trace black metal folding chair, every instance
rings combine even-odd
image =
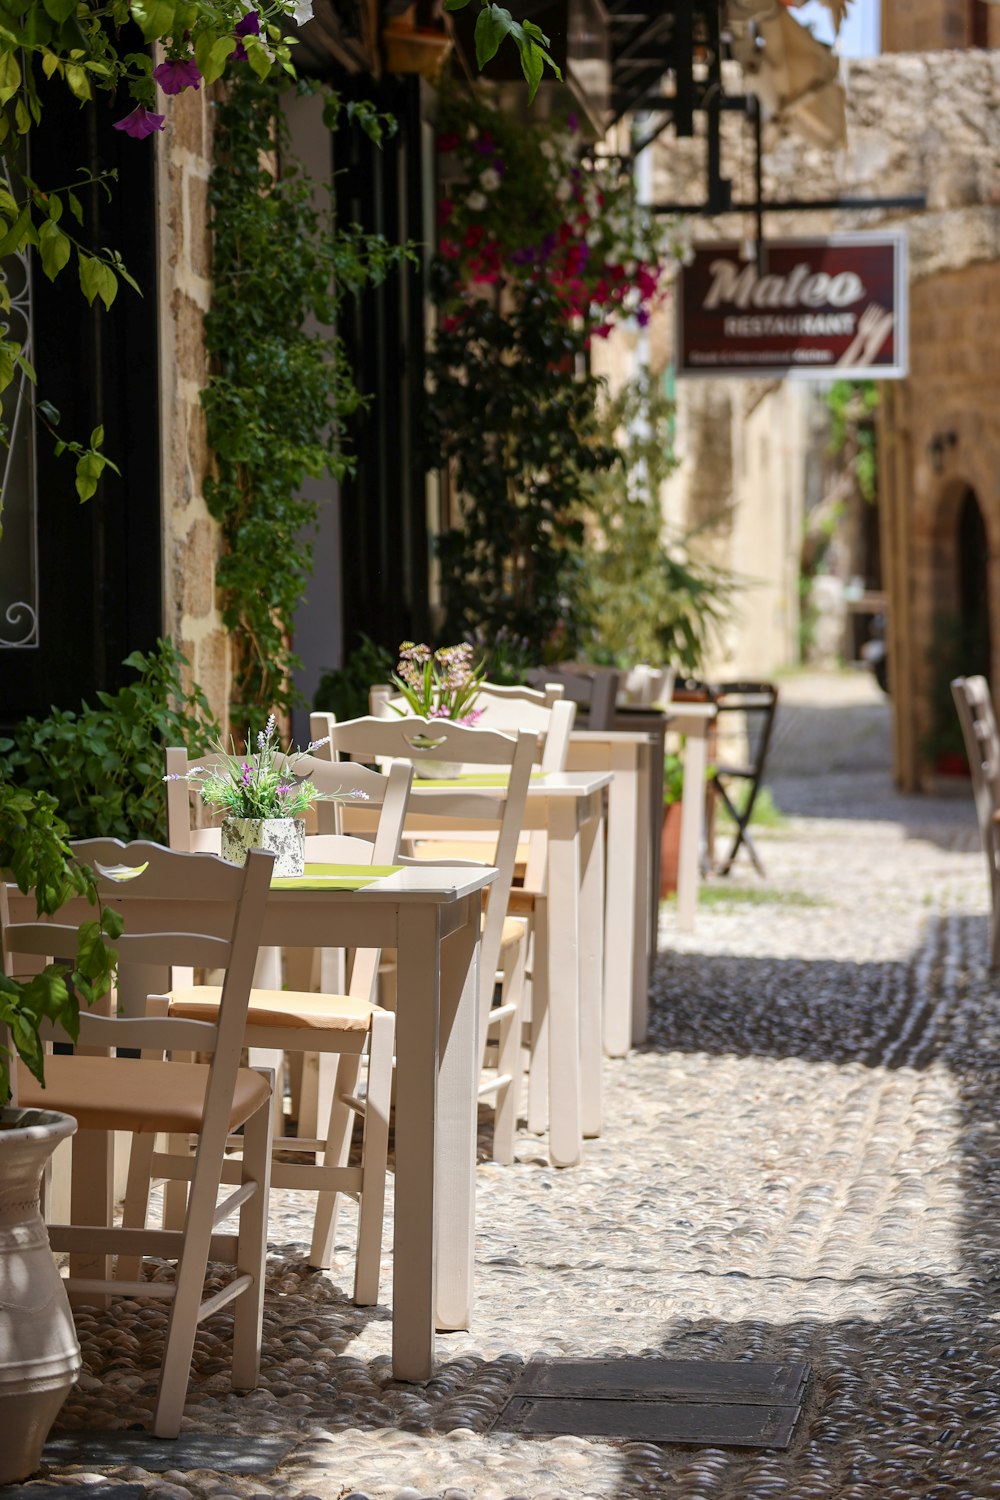
[[[748,827],[760,788],[778,700],[777,686],[767,682],[733,682],[715,685],[715,699],[718,715],[716,726],[717,761],[710,782],[714,795],[720,800],[735,824],[735,833],[727,855],[716,868],[718,874],[728,874],[740,848],[745,847],[758,873],[764,877],[765,869],[751,838]],[[725,751],[738,737],[741,749],[745,740],[746,758],[741,760],[726,760]],[[742,725],[730,727],[726,720],[742,715]],[[744,783],[748,789],[745,799],[737,796],[737,787]]]

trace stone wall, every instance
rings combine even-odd
[[[207,191],[211,151],[212,112],[204,91],[188,91],[164,102],[167,129],[158,137],[158,223],[161,413],[161,471],[164,575],[164,628],[189,660],[191,679],[201,685],[220,720],[225,724],[230,686],[228,641],[220,619],[214,581],[220,536],[204,502],[203,483],[210,462],[199,395],[208,374],[201,322],[210,300],[211,252],[207,207]]]
[[[1000,17],[994,5],[985,0],[932,0],[883,0],[881,15],[882,48],[884,52],[909,52],[941,50],[985,45],[1000,46]]]
[[[907,381],[886,383],[881,425],[880,486],[885,584],[889,594],[898,780],[911,790],[925,781],[926,765],[921,746],[927,728],[936,621],[954,604],[958,505],[968,486],[974,489],[986,519],[991,565],[1000,548],[1000,344],[995,337],[1000,295],[1000,51],[968,50],[885,56],[844,62],[849,148],[840,156],[815,149],[786,128],[765,127],[764,200],[808,197],[926,195],[924,210],[875,209],[765,215],[765,231],[770,238],[899,227],[906,232],[909,247],[911,372]],[[758,536],[770,526],[792,463],[803,463],[805,494],[823,465],[818,445],[791,452],[803,441],[802,414],[789,406],[778,419],[788,382],[762,394],[749,381],[696,382],[697,387],[724,386],[733,394],[732,431],[710,415],[715,402],[703,388],[696,398],[681,394],[678,441],[689,453],[711,451],[713,472],[733,471],[743,536]],[[665,135],[656,148],[654,200],[697,199],[703,182],[705,140],[677,141]],[[723,173],[732,178],[737,199],[753,198],[753,153],[746,123],[732,115],[724,121]],[[753,235],[752,219],[734,216],[692,220],[696,240],[740,240]],[[677,482],[689,488],[683,504],[699,509],[703,475],[681,471]],[[1000,598],[996,566],[991,567],[993,639],[1000,646]],[[782,434],[783,458],[760,463],[766,432]],[[780,599],[780,560],[774,558],[762,598]],[[948,431],[956,434],[935,468],[930,444]],[[669,344],[673,318],[667,318],[655,341]],[[731,552],[737,563],[745,549],[734,528]],[[759,611],[746,628],[768,633]],[[740,81],[734,75],[726,87],[736,93]],[[685,434],[686,421],[701,430]]]

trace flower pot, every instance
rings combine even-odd
[[[40,1182],[45,1165],[59,1141],[75,1133],[76,1120],[58,1112],[13,1108],[0,1109],[0,1444],[0,1485],[27,1479],[40,1466],[42,1449],[50,1428],[80,1370],[80,1353],[66,1293],[50,1249],[46,1228],[39,1209]]]
[[[275,854],[274,875],[295,877],[303,875],[305,863],[305,823],[303,819],[282,818],[270,819],[243,819],[230,817],[223,820],[221,832],[221,854],[223,859],[242,866],[250,849],[259,848]]]
[[[677,888],[680,846],[682,803],[675,802],[664,805],[660,852],[660,895],[661,899],[675,892]]]
[[[414,760],[415,775],[421,778],[430,779],[455,779],[461,775],[463,768],[463,763],[432,759],[422,761]]]

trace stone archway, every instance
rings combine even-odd
[[[991,666],[990,595],[990,551],[986,520],[974,487],[963,479],[954,479],[946,486],[939,499],[935,516],[932,631],[929,654],[927,754],[939,771],[957,770],[965,764],[964,748],[948,685],[955,676],[982,674],[989,679]]]

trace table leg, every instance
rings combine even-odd
[[[605,946],[603,1040],[605,1053],[612,1057],[625,1057],[631,1046],[637,962],[636,950],[642,946],[642,986],[645,991],[645,942],[639,902],[645,903],[644,871],[641,876],[638,861],[638,831],[646,822],[646,809],[639,806],[638,779],[632,747],[613,746],[611,754],[614,779],[609,790],[607,856],[607,901],[605,917]]]
[[[550,1158],[555,1166],[577,1165],[582,1157],[581,1083],[580,1066],[580,839],[576,809],[566,803],[552,802],[549,813],[548,868],[549,964],[548,1009]]]
[[[599,792],[594,799],[593,811],[597,814],[585,823],[581,829],[580,942],[580,973],[579,977],[581,1066],[582,1130],[585,1137],[598,1137],[602,1129],[602,1012],[606,997],[603,960],[604,862],[604,835],[603,796]]]
[[[428,1380],[433,1372],[434,1325],[435,1127],[437,1092],[440,935],[438,914],[403,906],[398,919],[398,982],[395,1158],[396,1162],[393,1231],[393,1291],[392,1357],[394,1378],[410,1381]]]
[[[471,1325],[475,1226],[475,1179],[478,1091],[483,1046],[479,1029],[479,950],[481,901],[470,901],[467,923],[443,941],[441,958],[439,1086],[435,1178],[436,1216],[436,1328],[444,1330],[468,1329]]]
[[[693,931],[699,879],[700,851],[705,799],[705,777],[707,762],[707,720],[695,729],[686,729],[684,760],[684,784],[678,878],[677,917],[678,929],[686,932]]]

